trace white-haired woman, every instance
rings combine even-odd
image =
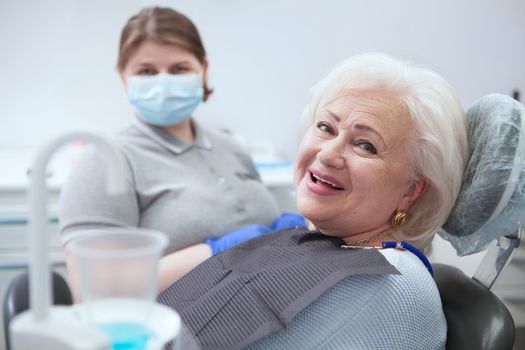
[[[362,149],[382,160],[383,166],[390,162],[390,167],[373,172],[374,176],[389,176],[391,180],[377,179],[385,186],[391,185],[393,169],[401,165],[400,171],[411,180],[415,190],[424,189],[417,200],[400,203],[392,200],[387,203],[377,203],[378,195],[373,193],[381,188],[377,186],[362,189],[384,213],[373,216],[409,217],[404,225],[391,225],[385,221],[370,233],[352,234],[352,240],[373,237],[375,231],[389,231],[396,239],[410,242],[422,249],[431,241],[437,229],[442,226],[453,206],[461,184],[461,180],[467,157],[467,143],[463,110],[452,88],[443,78],[430,70],[380,54],[365,54],[354,56],[341,63],[312,89],[313,98],[304,111],[301,127],[302,141],[297,161],[296,184],[299,193],[297,198],[300,211],[311,219],[320,215],[318,208],[309,207],[308,192],[301,194],[303,187],[300,180],[305,170],[300,165],[306,149],[317,139],[334,139],[330,135],[338,130],[332,130],[332,120],[347,118],[342,122],[351,123],[355,121],[349,116],[357,116],[361,113],[364,121],[379,122],[386,131],[395,133],[392,147],[388,147],[386,155],[376,150],[383,142],[373,143],[367,139],[351,138],[347,141],[356,143],[356,150]],[[392,160],[394,147],[403,147],[404,159]],[[360,217],[360,213],[368,210],[357,203],[359,207],[349,211],[356,217]],[[350,159],[344,159],[348,169],[354,162]],[[342,116],[335,115],[334,109],[342,109]],[[331,234],[330,224],[322,233]],[[341,204],[346,206],[354,202],[350,200]],[[351,153],[349,142],[345,154]],[[316,155],[321,159],[326,150]],[[370,144],[377,153],[371,151]],[[351,188],[360,187],[358,183]]]
[[[209,259],[159,295],[159,301],[175,308],[204,348],[305,349],[373,348],[390,349],[422,348],[427,349],[443,349],[446,341],[446,324],[438,292],[431,275],[431,268],[423,253],[438,228],[445,222],[458,194],[467,157],[466,125],[462,108],[450,85],[433,71],[381,54],[365,54],[352,57],[339,65],[313,89],[313,98],[303,115],[302,138],[295,166],[295,183],[299,210],[311,223],[310,230],[304,228],[280,231],[249,241]],[[406,249],[380,249],[398,246]]]

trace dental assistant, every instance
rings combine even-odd
[[[68,251],[68,242],[95,229],[117,227],[138,227],[155,229],[168,235],[170,241],[161,265],[161,277],[172,274],[172,266],[176,265],[177,273],[185,273],[181,265],[193,266],[191,260],[209,256],[214,246],[200,242],[254,224],[270,226],[279,214],[276,202],[263,183],[251,159],[227,133],[200,124],[192,116],[196,108],[213,94],[207,83],[208,62],[203,44],[196,27],[186,16],[170,8],[153,7],[144,9],[129,19],[121,33],[117,68],[126,89],[129,100],[136,112],[132,117],[130,126],[115,136],[114,140],[124,154],[128,165],[122,177],[128,187],[124,195],[114,196],[107,195],[105,188],[106,169],[102,157],[94,152],[87,152],[71,172],[62,190],[59,213],[60,225],[73,292],[78,299],[77,278],[74,272],[74,262]],[[235,237],[238,242],[250,238],[241,230]],[[170,258],[170,254],[177,251],[177,259]]]

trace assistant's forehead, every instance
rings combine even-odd
[[[132,54],[129,61],[136,63],[148,63],[152,62],[162,64],[169,64],[174,61],[179,61],[198,62],[197,58],[188,50],[181,46],[174,44],[155,41],[150,40],[146,40],[138,46]]]

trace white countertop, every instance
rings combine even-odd
[[[4,150],[0,151],[0,192],[26,191],[29,185],[29,178],[27,174],[30,167],[36,154],[36,150],[18,149],[12,150]],[[71,146],[67,147],[55,154],[48,167],[49,178],[48,179],[48,189],[53,190],[58,190],[65,179],[69,171],[74,165],[74,164],[82,147]],[[257,167],[265,184],[270,187],[291,186],[293,183],[293,167],[291,162],[284,161],[276,162],[256,162]]]
[[[6,151],[4,150],[0,151],[0,165],[1,169],[0,176],[0,191],[25,191],[29,185],[29,180],[28,171],[36,155],[36,151],[24,149],[17,149]],[[70,151],[59,151],[51,161],[48,167],[48,189],[57,190],[63,182],[69,169],[66,165],[70,155]]]

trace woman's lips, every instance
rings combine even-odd
[[[317,194],[322,195],[332,195],[336,194],[345,189],[342,183],[330,176],[324,175],[316,171],[309,170],[307,174],[307,178],[306,185],[309,190]]]

